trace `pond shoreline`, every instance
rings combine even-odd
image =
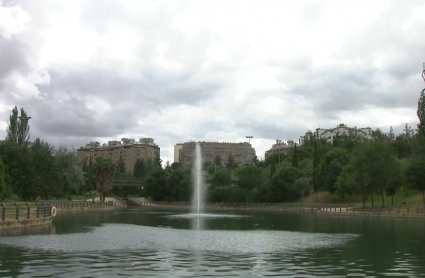
[[[306,212],[326,215],[333,216],[344,216],[365,217],[369,217],[374,218],[378,217],[395,218],[423,219],[425,218],[425,214],[416,214],[413,212],[408,214],[406,213],[370,212],[352,212],[350,208],[350,210],[346,209],[346,211],[330,211],[335,208],[330,208],[334,205],[329,206],[331,207],[325,208],[311,208],[313,209],[291,207],[285,208],[274,206],[242,206],[238,207],[226,206],[206,206],[205,209],[218,210],[226,210],[249,211],[269,211],[282,212],[289,211]],[[141,208],[179,208],[183,209],[192,208],[188,205],[176,205],[156,204],[154,203],[147,206],[138,206]],[[320,207],[321,203],[316,206]]]

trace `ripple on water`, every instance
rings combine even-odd
[[[378,274],[368,270],[371,266],[362,260],[352,260],[342,257],[335,263],[335,258],[346,244],[356,239],[357,235],[345,234],[329,234],[258,230],[240,231],[203,230],[199,231],[117,224],[109,224],[94,229],[90,233],[0,238],[0,244],[20,248],[25,257],[25,263],[20,264],[21,269],[7,272],[1,267],[1,275],[12,276],[30,277],[37,273],[43,276],[60,277],[105,277],[128,276],[157,277],[330,277],[361,277],[403,274],[414,276],[413,265],[409,265],[410,260],[403,258],[397,258],[394,267]],[[325,255],[318,256],[318,250],[326,250]]]
[[[60,235],[13,237],[0,238],[0,244],[9,245],[26,248],[68,252],[125,250],[134,249],[161,250],[179,249],[188,250],[197,250],[217,252],[246,253],[265,253],[287,251],[292,251],[315,248],[336,247],[344,244],[358,236],[350,234],[327,234],[279,231],[265,231],[261,230],[251,231],[205,230],[199,231],[130,225],[116,224],[110,224],[96,228],[91,232]]]

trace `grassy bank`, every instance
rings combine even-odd
[[[307,196],[296,201],[300,203],[312,203],[335,204],[345,203],[356,204],[362,204],[362,196],[345,196],[342,201],[339,196],[325,192],[315,192]],[[408,190],[406,195],[404,191],[398,191],[394,197],[394,204],[422,204],[422,193],[418,192],[419,191]],[[382,204],[381,195],[373,195],[374,204]],[[391,197],[385,196],[384,200],[385,204],[391,204]],[[371,204],[371,198],[369,195],[365,204]]]

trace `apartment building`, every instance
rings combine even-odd
[[[237,143],[225,142],[198,142],[200,143],[202,159],[203,163],[209,162],[214,164],[214,159],[217,155],[220,156],[222,167],[226,164],[230,155],[232,155],[236,164],[239,165],[252,164],[256,155],[255,150],[250,143],[246,142]],[[190,167],[193,165],[195,158],[195,152],[196,142],[185,142],[185,143],[175,145],[182,145],[182,147],[177,149],[179,153],[179,159],[180,163],[186,167]],[[176,158],[176,151],[175,156]]]
[[[92,160],[94,162],[97,157],[111,158],[112,160],[117,162],[121,160],[125,163],[125,172],[133,172],[135,162],[138,158],[144,160],[145,162],[151,160],[155,163],[158,163],[160,156],[160,147],[154,143],[154,139],[150,138],[141,138],[137,143],[135,139],[127,138],[122,138],[121,141],[110,141],[100,146],[100,142],[91,142],[82,147],[77,150],[78,158],[81,163]]]
[[[293,140],[289,140],[286,142],[282,141],[280,142],[276,142],[276,144],[273,144],[271,149],[267,150],[265,153],[265,160],[267,160],[267,158],[276,153],[287,154],[289,154],[291,150],[295,147],[295,143]]]
[[[181,151],[183,148],[183,144],[176,144],[174,147],[174,162],[180,162],[180,155]]]
[[[342,124],[337,125],[337,127],[328,129],[317,128],[315,132],[308,132],[304,135],[300,137],[299,142],[300,145],[303,145],[306,140],[311,136],[316,137],[314,138],[326,139],[328,143],[332,143],[335,138],[335,137],[343,135],[348,135],[354,132],[358,135],[362,136],[367,139],[371,139],[372,137],[372,130],[370,127],[362,128],[358,128],[360,129],[355,128],[347,127],[347,125],[342,123]]]

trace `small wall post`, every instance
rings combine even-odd
[[[27,219],[30,219],[30,205],[27,203],[29,202],[26,203],[27,209]]]
[[[19,206],[15,201],[16,213],[16,220],[19,220]]]
[[[2,207],[2,221],[5,221],[6,207],[4,203],[1,203]]]

